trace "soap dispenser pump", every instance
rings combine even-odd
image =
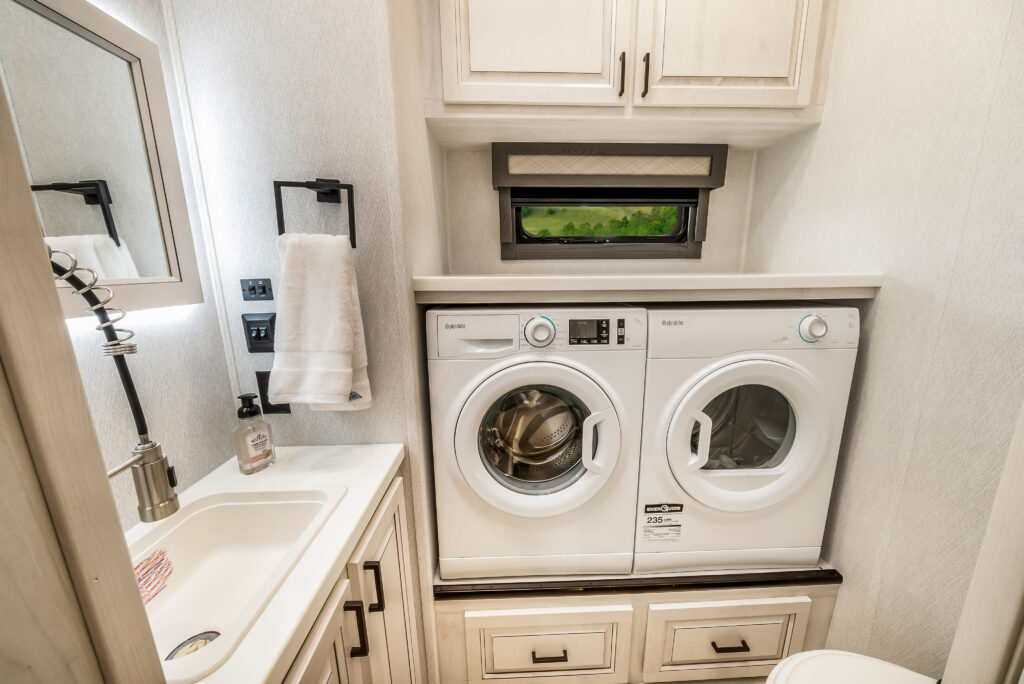
[[[240,422],[234,434],[233,442],[240,472],[244,474],[253,474],[266,468],[276,460],[273,443],[271,427],[262,417],[261,409],[255,402],[256,394],[246,393],[238,396],[242,405],[236,412]]]

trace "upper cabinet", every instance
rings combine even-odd
[[[637,0],[635,5],[628,0],[440,0],[444,101],[451,103],[473,103],[647,106],[678,107],[802,107],[810,104],[824,18],[824,0]]]
[[[441,0],[441,35],[445,100],[450,102],[585,105],[622,105],[628,96],[624,81],[628,73],[627,62],[631,33],[630,0]]]
[[[809,105],[817,56],[817,45],[822,22],[822,0],[640,0],[636,26],[636,61],[633,103],[639,106],[799,107]]]

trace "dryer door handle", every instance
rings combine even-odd
[[[712,422],[710,417],[702,411],[694,410],[691,414],[692,419],[699,424],[700,428],[696,453],[690,452],[690,457],[686,464],[686,469],[693,471],[703,468],[707,463],[709,459],[712,428]],[[687,451],[689,451],[689,445],[687,445]]]
[[[599,442],[596,440],[598,425],[614,416],[611,410],[604,410],[589,414],[582,423],[582,448],[581,461],[587,470],[598,475],[607,476],[611,469],[611,465],[600,463],[594,460],[595,452]]]

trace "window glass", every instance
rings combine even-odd
[[[771,468],[780,465],[790,451],[796,431],[796,419],[788,400],[778,390],[762,385],[742,385],[728,390],[718,395],[702,409],[712,420],[712,430],[709,458],[702,470],[756,469]],[[695,424],[691,439],[691,448],[696,453],[700,426]]]
[[[526,234],[533,237],[618,237],[641,236],[668,236],[677,233],[680,223],[679,218],[680,206],[581,205],[549,206],[520,206],[520,225]]]

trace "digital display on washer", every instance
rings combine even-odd
[[[569,345],[609,344],[609,319],[569,319]]]

